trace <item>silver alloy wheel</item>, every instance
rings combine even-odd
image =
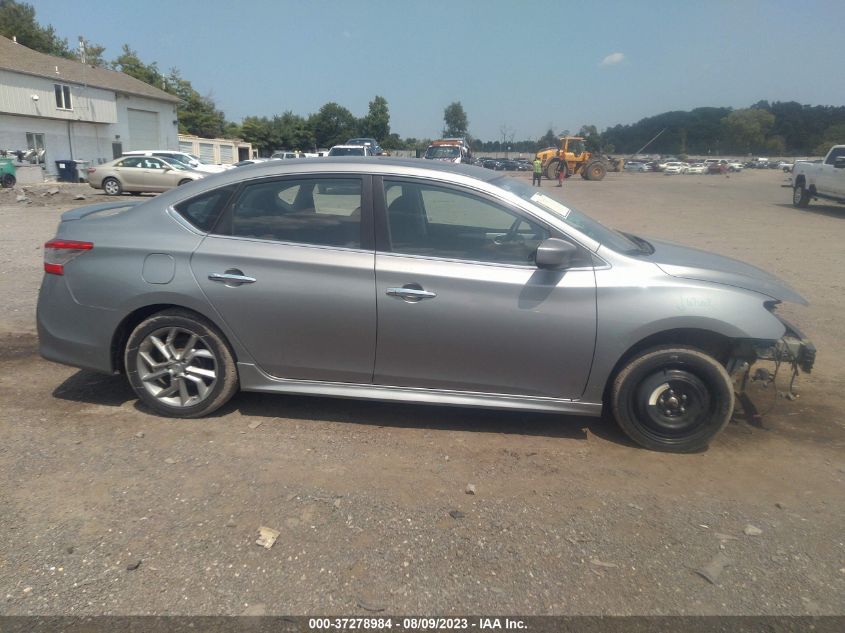
[[[103,184],[106,194],[111,195],[118,195],[120,192],[120,186],[118,182],[113,179],[109,179]]]
[[[794,187],[793,196],[793,204],[797,206],[801,204],[804,195],[804,191],[803,186],[799,185]]]
[[[169,327],[156,330],[143,339],[139,346],[136,364],[138,375],[146,391],[161,402],[172,407],[189,407],[199,404],[209,397],[217,381],[218,373],[217,360],[211,350],[202,341],[199,335],[189,330],[178,327]]]

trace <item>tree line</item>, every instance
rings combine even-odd
[[[783,155],[817,155],[825,153],[832,144],[845,143],[845,106],[815,106],[789,102],[760,101],[748,108],[706,107],[662,113],[631,124],[612,126],[601,132],[593,125],[583,125],[577,133],[586,139],[587,149],[594,152],[632,154],[650,142],[645,152],[665,154],[733,155],[756,154]],[[105,47],[85,41],[84,58],[85,64],[117,70],[181,98],[177,108],[179,132],[204,137],[239,138],[251,143],[263,156],[282,148],[303,150],[330,147],[353,137],[373,137],[386,149],[424,150],[432,139],[402,138],[391,130],[389,106],[385,98],[377,95],[369,102],[368,111],[359,117],[337,102],[326,103],[317,112],[303,116],[289,110],[272,116],[247,116],[240,123],[228,121],[210,95],[201,95],[175,67],[165,74],[155,61],[145,63],[127,43],[123,45],[120,55],[112,60],[105,59]],[[37,23],[33,6],[16,0],[0,0],[0,35],[10,38],[14,35],[19,43],[34,50],[71,59],[79,59],[82,50],[72,48],[65,39],[59,38],[51,24],[45,27]],[[494,153],[533,152],[541,148],[558,145],[558,137],[570,131],[549,129],[539,138],[516,140],[512,129],[502,124],[499,138],[486,141],[470,136],[468,116],[459,100],[444,108],[442,135],[446,137],[466,137],[475,151]]]

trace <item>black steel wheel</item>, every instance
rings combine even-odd
[[[730,420],[734,405],[734,392],[731,380],[724,367],[708,354],[692,348],[682,347],[663,347],[647,351],[633,358],[617,375],[612,388],[612,406],[617,422],[630,438],[642,446],[654,450],[676,452],[693,452],[705,448]]]
[[[7,173],[2,176],[2,188],[12,188],[16,183],[16,179],[14,175]]]

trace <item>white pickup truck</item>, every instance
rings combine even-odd
[[[796,162],[792,173],[793,205],[799,208],[804,208],[808,206],[811,199],[819,199],[830,200],[845,204],[845,145],[834,145],[822,162]]]

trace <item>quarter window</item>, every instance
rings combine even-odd
[[[475,261],[528,265],[533,264],[538,244],[550,236],[548,229],[513,212],[478,196],[455,190],[422,184],[385,180],[385,192],[392,251],[398,253]]]
[[[359,178],[310,178],[306,179],[290,179],[260,182],[245,186],[232,207],[230,216],[220,232],[234,236],[315,245],[354,248],[361,248],[361,206],[362,186]]]
[[[60,109],[71,110],[72,106],[70,87],[68,85],[58,84],[54,84],[54,89],[56,101],[56,107]]]
[[[210,191],[175,205],[175,210],[190,223],[202,231],[210,231],[214,224],[219,214],[225,206],[235,189],[234,185]]]

